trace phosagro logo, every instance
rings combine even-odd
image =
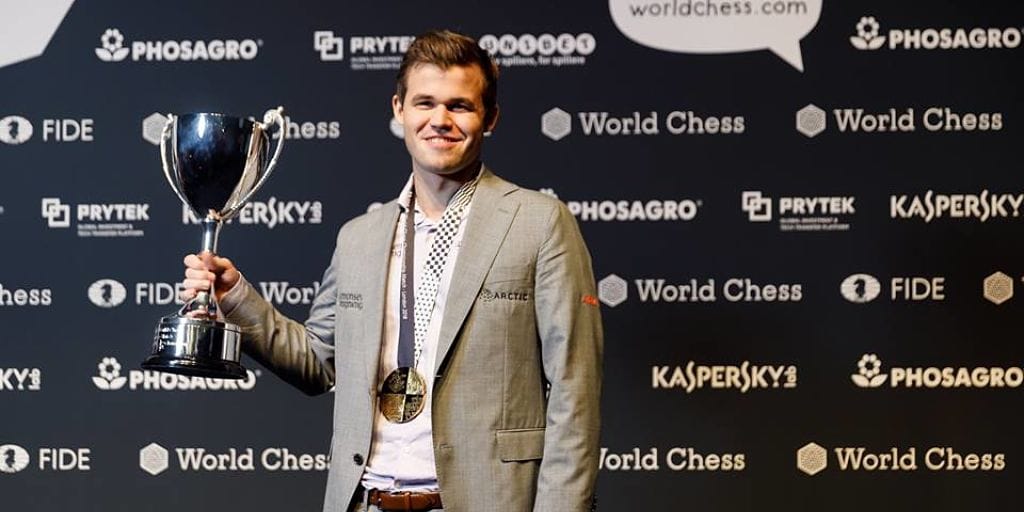
[[[144,231],[136,228],[136,223],[149,221],[148,210],[149,204],[78,204],[75,209],[75,218],[77,222],[77,233],[79,237],[101,237],[105,238],[120,237],[139,237],[144,235]],[[47,222],[48,228],[67,228],[71,226],[71,205],[62,203],[61,198],[41,198],[41,215]]]
[[[133,61],[200,61],[253,60],[257,55],[263,40],[248,39],[178,40],[152,41],[135,41],[127,45],[124,36],[118,28],[107,28],[99,38],[100,46],[94,49],[96,56],[104,62],[120,62],[129,58]]]
[[[167,391],[247,391],[254,389],[259,372],[247,371],[247,378],[240,380],[194,377],[146,370],[130,370],[127,376],[121,376],[121,365],[115,357],[103,357],[98,365],[98,375],[91,377],[95,386],[102,390],[118,390],[124,388],[127,383],[128,390]]]
[[[593,221],[613,222],[618,221],[691,221],[697,216],[698,209],[703,204],[701,200],[684,199],[680,200],[669,200],[606,200],[566,201],[567,207],[573,216],[584,222]]]
[[[518,35],[506,34],[499,36],[491,34],[482,35],[478,40],[480,47],[489,52],[500,65],[505,67],[522,66],[536,67],[541,66],[577,66],[586,64],[586,58],[596,50],[596,38],[590,33],[571,34],[563,33],[557,36],[550,34],[524,34]]]
[[[282,224],[322,224],[322,203],[318,201],[287,201],[279,200],[275,197],[271,197],[265,201],[250,201],[240,210],[237,216],[231,219],[229,223],[236,222],[243,225],[261,225],[271,229]],[[182,204],[182,224],[198,224],[199,220],[188,206]]]
[[[25,469],[28,465],[30,460],[28,452],[20,446],[11,444],[0,445],[0,473],[10,474],[19,472]]]
[[[880,30],[880,23],[872,16],[860,17],[855,27],[855,34],[849,38],[852,45],[858,50],[877,50],[886,46],[891,50],[951,50],[974,49],[1014,49],[1020,47],[1022,35],[1019,27],[978,27],[966,28],[960,27],[896,29],[891,29],[883,36]]]
[[[793,365],[774,365],[752,364],[747,360],[737,365],[726,365],[718,364],[712,365],[698,364],[690,360],[687,364],[674,366],[664,365],[652,366],[652,389],[679,389],[689,394],[696,390],[711,389],[727,389],[745,393],[752,390],[793,389],[797,387],[797,367]]]
[[[993,219],[1017,218],[1021,216],[1024,194],[992,193],[985,189],[978,194],[943,194],[928,190],[923,196],[903,194],[890,196],[890,218],[920,219],[927,223],[943,218],[976,220],[983,222]]]
[[[0,142],[13,145],[20,144],[30,139],[33,133],[33,128],[31,123],[26,118],[19,116],[8,116],[0,119]]]
[[[877,355],[869,353],[863,355],[857,364],[858,372],[850,376],[854,384],[862,388],[881,388],[887,381],[890,388],[941,388],[945,389],[962,388],[1019,388],[1024,382],[1024,368],[1018,366],[1002,367],[995,366],[985,367],[893,367],[886,372],[882,371],[882,364]]]
[[[779,230],[786,232],[795,231],[799,232],[848,231],[851,226],[846,217],[856,214],[855,204],[855,196],[803,196],[799,197],[778,197],[776,210],[778,216]],[[772,198],[764,195],[761,191],[742,191],[741,196],[741,210],[746,213],[750,222],[770,222],[774,218]]]

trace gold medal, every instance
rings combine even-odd
[[[379,408],[382,414],[391,423],[406,423],[418,416],[423,409],[425,404],[426,387],[424,378],[413,368],[407,367],[399,367],[386,377],[379,392],[378,401]]]

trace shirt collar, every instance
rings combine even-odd
[[[411,173],[400,193],[397,199],[398,204],[402,213],[406,212],[413,184],[413,174]],[[420,219],[422,212],[417,201],[414,206],[414,210],[417,224],[421,223]],[[483,173],[483,164],[481,163],[478,171],[472,181],[478,183]]]

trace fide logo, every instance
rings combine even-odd
[[[122,304],[127,296],[127,291],[124,285],[117,281],[112,279],[100,279],[92,284],[88,289],[88,296],[91,302],[95,305],[102,308],[113,308]]]
[[[12,145],[18,145],[30,139],[33,133],[33,128],[31,123],[24,117],[11,115],[0,119],[0,142]]]
[[[0,445],[0,474],[10,474],[20,472],[28,466],[29,462],[29,454],[25,449],[17,445],[6,444],[8,445]]]
[[[847,300],[854,303],[865,303],[873,301],[879,296],[881,289],[880,282],[874,277],[868,274],[859,273],[848,276],[840,285],[840,291],[843,297]]]

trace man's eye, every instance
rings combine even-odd
[[[463,104],[455,104],[450,107],[451,111],[466,112],[471,111],[472,109],[469,105]]]
[[[419,101],[413,104],[417,107],[424,108],[431,108],[433,105],[433,103],[428,101]]]

